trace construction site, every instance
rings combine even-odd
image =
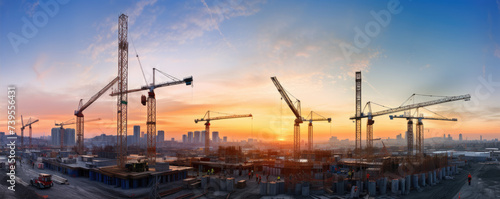
[[[205,129],[195,134],[197,142],[186,141],[181,144],[162,144],[158,142],[156,89],[177,85],[192,86],[197,77],[176,78],[155,67],[152,71],[152,80],[141,86],[129,85],[129,22],[127,14],[120,14],[117,25],[118,30],[117,51],[118,69],[115,78],[92,96],[81,96],[77,110],[67,115],[69,120],[56,122],[54,128],[59,128],[57,140],[60,146],[43,146],[32,142],[32,126],[45,118],[23,120],[18,135],[20,141],[16,148],[17,160],[13,163],[0,158],[0,167],[8,172],[13,165],[16,169],[16,191],[12,193],[7,191],[9,176],[2,172],[1,198],[173,198],[178,199],[245,198],[326,198],[494,198],[500,195],[499,141],[485,143],[469,142],[442,142],[439,146],[426,142],[424,122],[429,120],[442,122],[444,124],[458,122],[458,118],[447,118],[431,110],[433,105],[445,106],[450,103],[470,103],[471,94],[462,93],[452,96],[445,96],[426,94],[413,94],[398,107],[388,107],[362,98],[363,79],[361,71],[354,72],[352,82],[355,107],[351,117],[354,142],[341,144],[315,139],[313,124],[328,123],[335,130],[336,121],[324,116],[333,114],[318,110],[303,114],[300,100],[291,95],[294,90],[285,89],[289,82],[280,82],[276,76],[269,77],[268,83],[276,88],[275,99],[279,99],[287,105],[283,113],[293,116],[293,132],[283,132],[294,136],[290,143],[250,140],[244,144],[236,142],[215,142],[216,137],[211,130],[212,123],[222,120],[259,117],[248,112],[239,114],[223,114],[209,110],[196,110],[201,113],[207,111],[202,118],[194,118],[193,126],[203,124]],[[84,111],[103,97],[116,98],[116,130],[115,145],[98,148],[90,148],[85,143],[85,123],[98,121],[102,118],[84,119]],[[128,93],[143,93],[140,102],[146,109],[146,142],[144,146],[130,145],[129,104]],[[386,117],[395,122],[406,123],[405,138],[394,141],[380,137],[374,129],[376,117]],[[67,145],[66,128],[75,124],[76,143],[74,147]],[[468,176],[472,175],[473,183],[484,188],[476,190],[466,186]],[[2,147],[2,156],[8,157],[10,149]],[[308,133],[300,132],[300,125],[307,125]],[[158,83],[158,76],[172,80]],[[427,100],[416,102],[415,97],[422,97]],[[0,138],[3,144],[7,139],[5,135]],[[139,56],[136,52],[135,56],[140,66]]]

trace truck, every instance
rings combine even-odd
[[[30,182],[31,185],[36,187],[40,189],[47,188],[49,188],[53,186],[53,182],[51,178],[52,176],[53,175],[42,173],[41,172],[37,178],[35,178],[31,179]]]

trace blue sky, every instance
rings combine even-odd
[[[61,2],[51,1],[0,1],[0,85],[16,84],[19,91],[19,110],[24,115],[40,118],[41,122],[35,133],[39,135],[50,130],[53,120],[66,120],[74,117],[72,113],[81,98],[87,99],[117,75],[117,17],[122,13],[129,15],[129,89],[145,85],[135,54],[134,47],[139,55],[149,82],[153,66],[176,77],[194,76],[194,88],[177,87],[156,90],[159,104],[166,104],[159,108],[160,127],[177,139],[189,129],[195,130],[204,128],[191,122],[209,110],[234,113],[254,113],[253,126],[249,131],[250,121],[244,119],[232,122],[221,122],[220,132],[239,132],[242,139],[250,134],[264,138],[290,138],[291,134],[279,134],[293,130],[291,111],[284,110],[282,118],[280,97],[269,78],[276,75],[287,90],[302,101],[303,113],[313,110],[333,119],[332,131],[328,124],[318,124],[318,138],[326,138],[333,134],[343,138],[354,139],[354,124],[347,118],[354,114],[354,71],[363,71],[363,104],[372,101],[393,107],[398,106],[413,93],[432,94],[445,96],[471,94],[473,102],[457,102],[435,106],[430,109],[448,117],[458,117],[460,121],[453,125],[429,122],[427,126],[434,135],[462,133],[474,139],[480,136],[493,139],[500,129],[499,85],[493,83],[487,88],[482,81],[500,82],[500,1],[288,1],[196,1],[78,1]],[[86,117],[100,117],[104,120],[99,124],[86,126],[89,132],[114,134],[114,98],[104,97],[86,111]],[[47,16],[47,21],[37,18],[42,24],[26,44],[19,44],[17,52],[9,40],[9,34],[23,35],[23,18],[33,24],[33,16]],[[342,50],[341,45],[356,46],[357,27],[365,33],[368,25],[378,24],[379,29],[366,45],[347,59]],[[391,122],[386,116],[378,119],[375,136],[392,137],[404,131],[404,123]],[[145,110],[138,103],[131,103],[130,125],[144,123]],[[394,4],[400,12],[392,14],[387,26],[382,26],[371,13],[390,12],[388,8]],[[51,15],[43,8],[44,2],[57,2],[58,10]],[[140,94],[131,94],[130,99],[137,102]],[[6,104],[2,100],[0,110],[5,110]],[[236,125],[248,126],[241,131]],[[0,120],[5,121],[7,116],[1,115]],[[478,131],[477,125],[486,126]]]

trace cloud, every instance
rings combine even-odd
[[[423,66],[419,68],[419,70],[423,70],[431,67],[431,65],[429,64],[425,64],[427,65],[423,65]]]
[[[38,0],[34,2],[25,2],[23,6],[24,9],[26,14],[31,17],[32,17],[39,6],[39,0]]]
[[[494,53],[494,57],[495,56],[498,58],[500,58],[500,48],[497,47]]]
[[[38,81],[43,81],[46,76],[54,70],[54,66],[50,66],[48,69],[44,69],[44,65],[47,59],[47,58],[46,54],[40,54],[33,65],[32,68],[36,75]]]

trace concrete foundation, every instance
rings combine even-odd
[[[433,179],[431,172],[428,172],[426,178],[427,182],[426,180],[426,184],[430,186],[433,185],[432,179]]]
[[[339,181],[337,184],[337,188],[336,188],[338,196],[339,195],[344,195],[345,185],[345,181]]]
[[[409,175],[408,174],[405,178],[405,193],[403,194],[408,194],[410,192],[411,186],[411,176]]]
[[[302,196],[309,196],[310,192],[310,188],[309,183],[303,183],[302,188]]]
[[[302,184],[296,184],[295,187],[295,195],[301,195],[302,191]]]
[[[359,189],[358,186],[353,186],[352,185],[350,194],[351,198],[359,198],[360,187]]]
[[[382,195],[386,194],[387,184],[387,178],[385,177],[383,178],[381,178],[379,182],[379,190],[381,195]]]
[[[412,177],[412,181],[411,185],[412,184],[414,189],[419,189],[419,181],[418,174],[414,174]]]
[[[393,179],[391,183],[391,189],[392,193],[397,194],[398,194],[399,188],[399,180],[397,179]]]
[[[201,185],[202,189],[204,189],[208,188],[207,184],[208,186],[208,176],[203,176],[201,179]]]
[[[234,189],[235,179],[233,178],[228,178],[226,181],[226,183],[227,191],[231,192],[235,190]]]
[[[272,196],[275,196],[277,194],[276,189],[276,183],[274,182],[270,182],[268,185],[268,194]]]
[[[260,195],[267,195],[267,191],[268,183],[266,182],[261,182],[259,186],[260,190],[260,192],[259,190]]]
[[[285,185],[284,181],[278,181],[277,184],[277,194],[284,194],[285,192]]]
[[[363,189],[363,187],[365,183],[362,181],[356,181],[356,185],[361,192]]]
[[[426,185],[426,177],[425,173],[421,173],[423,174],[420,174],[420,186],[425,187]]]
[[[227,189],[226,179],[224,178],[219,178],[219,182],[220,190],[222,191],[226,191]]]
[[[368,192],[370,196],[376,196],[376,182],[374,181],[369,181],[368,184]]]
[[[402,179],[399,179],[399,186],[400,192],[401,194],[405,194],[405,188],[406,188],[405,184],[406,182],[404,178],[400,178]]]

